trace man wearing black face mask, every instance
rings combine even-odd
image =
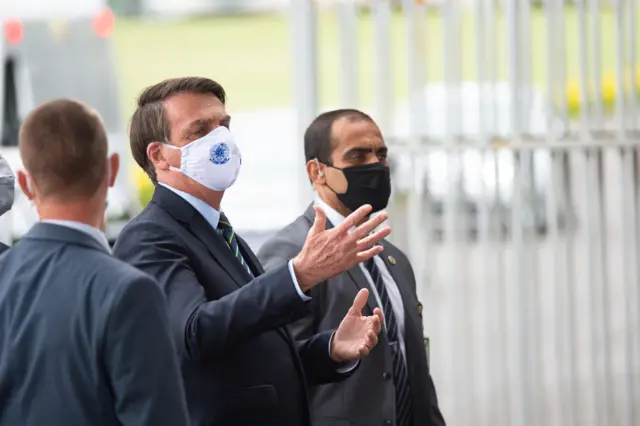
[[[417,298],[415,276],[407,257],[391,243],[383,241],[384,252],[329,280],[328,285],[320,285],[312,289],[309,314],[291,327],[297,338],[301,339],[337,326],[356,293],[366,287],[372,294],[367,305],[371,313],[377,306],[384,312],[385,326],[377,346],[350,379],[340,383],[312,387],[310,393],[314,416],[312,426],[379,425],[412,426],[440,426],[446,424],[439,410],[435,389],[430,375],[423,336],[422,307]],[[391,193],[390,172],[387,160],[387,149],[379,128],[369,116],[357,110],[336,110],[322,114],[315,119],[305,133],[306,170],[315,192],[314,205],[323,209],[327,217],[327,227],[337,226],[352,212],[364,204],[371,204],[375,213],[386,208]],[[267,270],[285,263],[298,253],[314,220],[315,212],[312,204],[305,213],[270,239],[260,250],[258,257]]]

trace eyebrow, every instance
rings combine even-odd
[[[182,136],[185,138],[189,137],[193,132],[198,130],[199,127],[203,127],[211,124],[217,120],[211,119],[198,119],[191,122],[183,132]],[[222,119],[219,120],[220,124],[223,125],[228,126],[232,117],[226,114]]]
[[[344,153],[343,157],[347,157],[354,154],[365,154],[369,153],[374,152],[374,150],[370,148],[360,147],[355,147],[350,149]],[[383,146],[376,150],[375,151],[376,154],[385,154],[388,152],[388,148],[385,146]]]

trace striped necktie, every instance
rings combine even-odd
[[[375,263],[373,257],[365,263],[380,298],[385,319],[387,338],[391,347],[393,374],[395,389],[396,415],[397,426],[408,426],[412,424],[411,404],[410,397],[407,367],[399,344],[397,324],[391,302],[385,285],[379,269]]]
[[[221,212],[218,224],[218,230],[225,240],[228,246],[231,250],[234,255],[238,260],[242,266],[252,278],[254,277],[248,265],[245,261],[240,251],[239,246],[234,230],[225,214]]]

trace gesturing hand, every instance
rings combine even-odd
[[[387,213],[381,213],[375,217],[369,219],[352,231],[349,231],[370,214],[372,209],[371,205],[364,205],[348,216],[343,223],[329,230],[325,230],[326,222],[326,215],[321,208],[315,207],[316,217],[301,251],[293,260],[293,266],[299,286],[305,292],[321,282],[343,273],[358,264],[382,252],[382,247],[374,245],[392,232],[390,228],[386,226],[370,235],[372,231],[382,224],[388,217]]]
[[[367,355],[377,344],[383,318],[382,312],[379,308],[375,308],[374,315],[367,317],[362,315],[362,310],[366,303],[369,293],[367,289],[361,289],[356,296],[353,304],[344,318],[333,336],[331,347],[330,355],[333,360],[337,362],[341,362],[354,360],[362,358]]]

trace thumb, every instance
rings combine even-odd
[[[366,305],[369,294],[368,289],[362,288],[357,294],[355,298],[352,306],[349,312],[350,315],[356,315],[360,316],[365,305]]]
[[[318,207],[319,206],[314,206],[315,214],[315,219],[313,224],[310,230],[310,234],[317,234],[325,231],[326,221],[326,215],[322,208]]]

